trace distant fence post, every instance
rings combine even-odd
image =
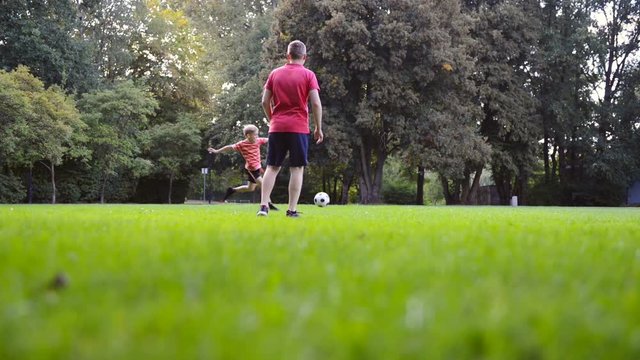
[[[208,173],[208,168],[201,168],[201,172],[203,175],[203,193],[202,197],[203,203],[206,201],[206,176]]]

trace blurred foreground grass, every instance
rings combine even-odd
[[[400,359],[640,359],[640,213],[639,209],[490,207],[302,206],[303,218],[290,219],[275,211],[266,218],[255,217],[256,205],[174,206],[146,205],[96,205],[20,206],[0,205],[0,359]]]

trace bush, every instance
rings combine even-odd
[[[415,189],[415,185],[407,182],[392,182],[386,183],[383,187],[383,194],[384,202],[388,204],[396,204],[407,205],[415,203],[416,196]]]
[[[555,206],[568,205],[570,202],[566,194],[568,193],[567,189],[562,186],[559,182],[552,182],[546,183],[542,181],[533,185],[529,190],[527,194],[527,205],[538,206]]]
[[[8,175],[0,174],[0,203],[19,203],[23,201],[25,197],[26,191],[21,183],[20,178],[16,177],[12,175]]]

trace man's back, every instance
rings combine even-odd
[[[319,90],[319,88],[315,74],[310,70],[299,64],[287,64],[272,71],[264,88],[271,91],[273,103],[271,123],[269,132],[280,132],[309,133],[308,116],[308,107],[307,103],[310,90]]]

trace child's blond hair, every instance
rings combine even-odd
[[[250,133],[258,133],[258,128],[254,125],[250,124],[244,126],[243,131],[244,136],[245,136]]]

